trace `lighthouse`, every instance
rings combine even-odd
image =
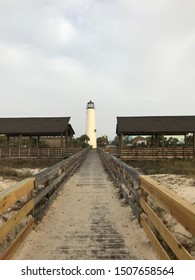
[[[94,103],[90,100],[87,104],[87,110],[86,115],[87,113],[86,120],[86,134],[90,139],[88,143],[92,146],[93,149],[97,148],[96,131],[96,124],[95,111],[95,107]]]

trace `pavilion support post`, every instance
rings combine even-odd
[[[68,129],[66,129],[65,134],[65,145],[67,148],[68,144]]]
[[[120,159],[122,156],[123,142],[123,134],[119,134],[119,151]]]
[[[10,137],[9,136],[5,137],[7,138],[6,144],[8,148],[9,147]]]
[[[184,143],[185,147],[187,143],[187,136],[188,135],[184,134]]]
[[[63,144],[63,139],[64,137],[62,133],[61,136],[60,140],[61,144],[60,143],[61,147],[62,149],[64,145]]]
[[[193,146],[195,149],[195,131],[193,134]]]
[[[32,146],[32,136],[30,136],[29,139],[29,148],[33,147]]]
[[[19,138],[19,148],[21,148],[22,144],[22,135],[20,133]]]
[[[164,140],[164,134],[162,134],[162,146],[163,158],[165,157],[164,143],[165,141],[164,142],[165,138]]]
[[[158,148],[158,135],[155,135],[155,147]]]
[[[152,146],[153,148],[154,144],[154,135],[151,135],[151,141],[150,146]]]
[[[164,140],[164,134],[162,134],[162,148],[164,148],[164,146],[165,140],[164,142],[165,138]]]
[[[38,136],[37,139],[37,148],[41,147],[40,146],[40,136]]]

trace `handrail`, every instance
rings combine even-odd
[[[130,166],[113,156],[108,153],[104,152],[102,149],[98,148],[98,152],[101,158],[103,163],[112,179],[114,184],[119,188],[121,194],[125,199],[130,206],[134,214],[137,218],[139,221],[140,213],[140,205],[139,207],[140,199],[139,182],[139,178],[140,172],[139,172]]]
[[[141,224],[145,230],[148,236],[151,240],[156,248],[162,259],[169,259],[170,255],[164,249],[162,245],[156,237],[156,235],[160,235],[166,244],[170,247],[172,251],[178,259],[194,259],[190,254],[171,232],[168,227],[166,227],[160,218],[156,214],[154,210],[152,209],[151,200],[157,205],[161,207],[175,219],[180,224],[190,233],[194,236],[195,234],[195,206],[190,203],[180,196],[163,185],[157,182],[148,176],[140,176],[140,182],[142,193],[140,202],[143,212],[141,215]],[[157,231],[156,233],[152,230],[151,223]]]
[[[138,220],[153,244],[161,259],[166,259],[175,258],[188,260],[193,258],[190,254],[176,238],[169,229],[162,221],[152,208],[149,202],[153,199],[157,203],[166,210],[187,230],[193,235],[195,235],[195,206],[191,204],[181,197],[166,187],[160,184],[148,176],[141,175],[138,171],[101,149],[97,149],[101,158],[110,176],[122,195],[126,200],[132,209],[132,211]],[[167,244],[164,248],[158,239],[160,233],[160,239]],[[170,249],[172,250],[171,256],[170,254]],[[153,226],[150,226],[152,222]],[[167,249],[167,246],[171,248]]]
[[[11,187],[4,191],[0,192],[0,212],[3,216],[5,221],[0,227],[0,241],[3,248],[2,256],[0,256],[0,259],[9,259],[13,252],[18,248],[21,243],[23,239],[34,226],[34,219],[31,214],[31,212],[34,206],[34,200],[33,196],[34,184],[35,178],[28,178]],[[16,214],[14,210],[12,217],[10,214],[8,217],[5,215],[11,213],[10,208],[12,209],[16,207],[16,202],[20,203],[19,209]],[[10,242],[6,240],[9,238]]]
[[[0,259],[10,259],[28,233],[30,232],[36,222],[41,219],[51,202],[56,196],[58,192],[64,184],[80,165],[83,160],[89,151],[89,148],[88,148],[72,156],[37,174],[34,177],[25,179],[13,186],[1,192],[0,193],[0,211],[1,217],[5,220],[0,220],[0,240],[1,244],[0,249]]]
[[[18,147],[0,147],[0,158],[66,158],[71,156],[83,150],[82,148],[76,148],[72,147],[68,148],[52,147],[44,148],[36,148]]]
[[[146,160],[159,159],[180,158],[193,158],[195,155],[195,151],[194,147],[144,147],[128,147],[126,148],[122,148],[121,151],[120,158],[123,160],[132,160],[141,159]]]
[[[107,147],[103,148],[104,152],[107,152],[117,157],[121,157],[119,158],[124,161],[133,160],[141,160],[139,159],[146,160],[164,159],[177,158],[194,158],[195,156],[195,148],[193,147],[188,146],[178,147],[141,147],[137,146],[139,147],[124,147],[119,150],[119,148],[115,147]]]
[[[57,193],[61,187],[61,184],[68,180],[69,178],[81,164],[81,163],[84,159],[89,151],[89,148],[86,149],[70,157],[35,175],[35,211],[34,216],[36,220],[39,220],[44,214],[46,210],[49,206],[50,205],[52,200],[56,197]]]

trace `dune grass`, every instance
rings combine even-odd
[[[4,178],[3,179],[7,178],[11,178],[19,180],[21,180],[32,176],[34,174],[29,170],[32,169],[40,169],[40,170],[51,166],[60,161],[58,160],[60,159],[1,159],[0,162],[0,176]]]
[[[171,174],[184,175],[191,176],[195,177],[195,159],[167,159],[163,160],[154,160],[156,161],[150,160],[152,161],[147,160],[141,161],[142,160],[136,161],[128,161],[127,164],[128,164],[135,168],[139,168],[143,173],[147,175],[152,174]]]

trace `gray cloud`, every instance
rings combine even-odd
[[[123,115],[129,116],[140,115],[193,115],[195,97],[194,93],[195,85],[195,22],[194,15],[195,5],[194,1],[168,0],[155,1],[133,0],[126,1],[116,0],[105,1],[101,0],[53,1],[41,1],[7,0],[0,3],[0,78],[1,116],[71,116],[71,123],[78,137],[85,132],[86,103],[91,99],[95,102],[96,108],[98,137],[106,133],[111,140],[115,136],[116,116]]]

